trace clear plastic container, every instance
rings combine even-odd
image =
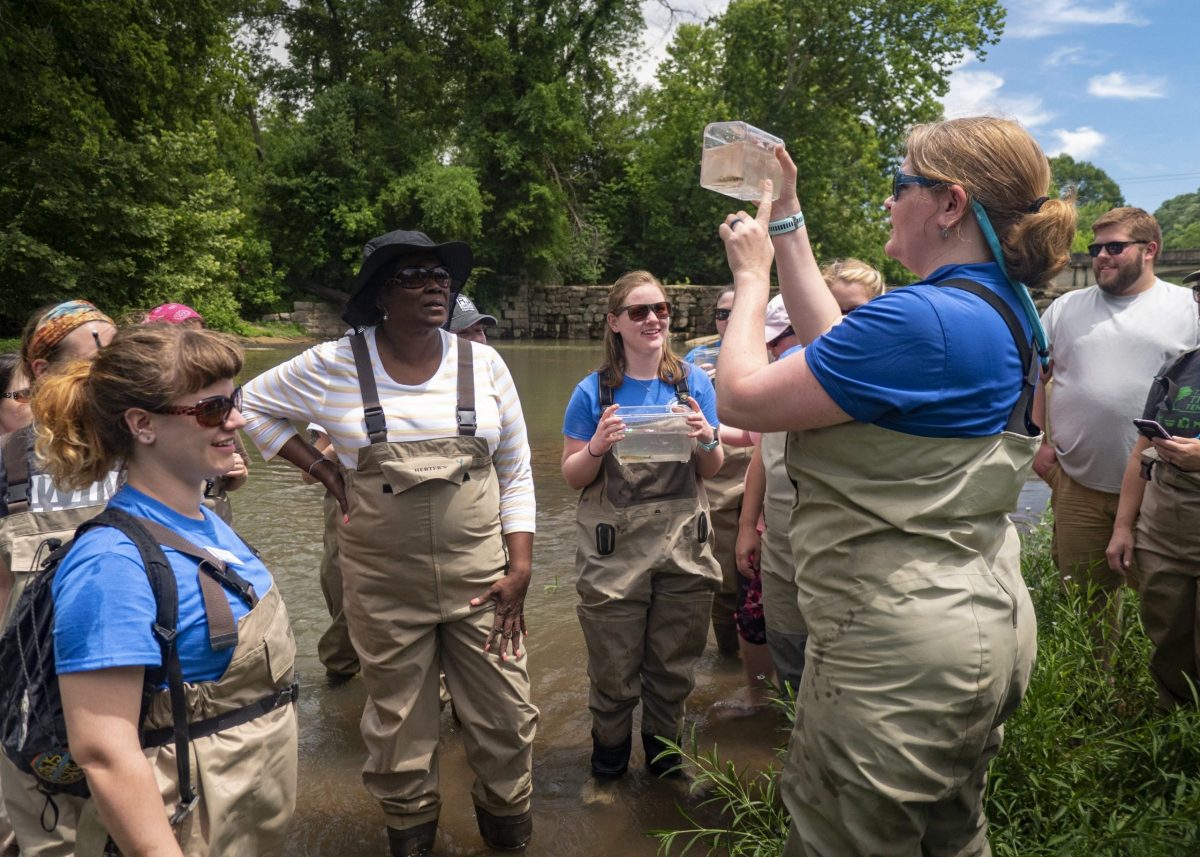
[[[780,138],[740,121],[710,123],[704,130],[700,185],[705,188],[741,200],[758,200],[762,194],[761,183],[765,178],[773,181],[773,198],[778,199],[781,190],[782,170],[774,154],[775,147],[783,142]]]
[[[661,405],[623,406],[617,412],[626,426],[625,438],[616,444],[617,457],[623,464],[679,461],[689,461],[693,452],[693,441],[689,436],[685,410],[677,404]]]

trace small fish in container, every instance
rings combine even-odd
[[[618,412],[626,427],[624,438],[614,446],[619,461],[624,464],[690,460],[693,452],[693,440],[689,435],[687,419],[688,408],[677,403],[660,405],[624,406]]]
[[[741,200],[756,201],[762,197],[762,181],[769,178],[773,183],[773,198],[778,200],[782,183],[782,170],[774,154],[775,148],[783,143],[780,138],[741,121],[712,122],[704,128],[700,184],[704,188]]]

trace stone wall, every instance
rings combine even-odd
[[[488,335],[501,339],[553,339],[594,340],[602,338],[607,308],[608,285],[571,285],[567,286],[522,286],[518,292],[498,306],[481,307],[482,311],[496,316],[499,324]],[[672,303],[671,332],[676,338],[687,339],[714,333],[712,311],[724,286],[667,285],[667,299]]]
[[[585,340],[602,338],[607,306],[608,285],[522,286],[516,294],[495,306],[482,306],[481,311],[496,317],[499,324],[488,331],[490,337],[501,339],[572,339]],[[676,338],[684,340],[714,333],[712,311],[723,286],[674,285],[665,287],[672,306],[671,331]],[[341,308],[324,302],[296,301],[291,313],[275,313],[263,316],[261,320],[292,322],[304,327],[311,337],[321,339],[338,338],[348,327],[340,318]]]
[[[291,322],[303,327],[310,336],[316,339],[332,339],[340,337],[347,329],[347,324],[341,319],[342,307],[319,301],[295,301],[293,305],[293,311],[289,313],[274,313],[262,316],[261,321]]]

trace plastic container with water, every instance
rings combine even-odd
[[[617,457],[623,464],[682,461],[689,461],[693,452],[693,440],[688,436],[689,431],[683,406],[673,403],[664,405],[622,406],[617,412],[626,426],[625,438],[616,444]]]
[[[775,147],[783,142],[780,138],[741,121],[709,123],[704,130],[700,185],[705,188],[741,200],[753,201],[762,198],[762,180],[771,179],[773,183],[773,198],[778,199],[781,191],[782,170],[774,154]]]

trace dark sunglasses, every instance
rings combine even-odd
[[[444,268],[439,266],[434,268],[418,267],[409,267],[398,270],[393,276],[389,283],[408,289],[417,289],[425,287],[427,283],[432,282],[441,287],[448,287],[452,280],[451,274]]]
[[[1122,254],[1126,247],[1135,244],[1146,244],[1150,242],[1143,240],[1132,240],[1130,241],[1114,241],[1089,244],[1087,250],[1090,256],[1094,258],[1099,256],[1102,249],[1110,256],[1117,256]]]
[[[731,314],[731,309],[723,308],[716,308],[714,311],[714,319],[717,321],[725,321],[729,319]]]
[[[785,338],[791,335],[794,335],[794,331],[793,327],[789,325],[776,337],[766,343],[768,347],[775,347]]]
[[[31,388],[25,388],[0,394],[0,398],[7,399],[11,399],[20,404],[28,404],[31,400]]]
[[[233,409],[240,410],[242,405],[242,389],[238,386],[231,396],[214,396],[203,399],[192,406],[170,406],[159,409],[155,413],[166,415],[177,415],[194,416],[200,426],[211,428],[221,426],[228,418]]]
[[[666,301],[655,302],[657,303],[628,305],[619,308],[613,315],[617,316],[626,311],[631,321],[638,322],[644,321],[652,311],[659,320],[667,319],[670,315],[671,304]]]
[[[1200,283],[1191,287],[1194,299],[1196,302],[1200,303]],[[23,391],[27,393],[29,391]]]
[[[922,176],[907,174],[898,169],[893,174],[892,196],[893,200],[898,200],[903,187],[907,185],[917,185],[922,187],[931,188],[943,186],[944,182],[927,178]]]

